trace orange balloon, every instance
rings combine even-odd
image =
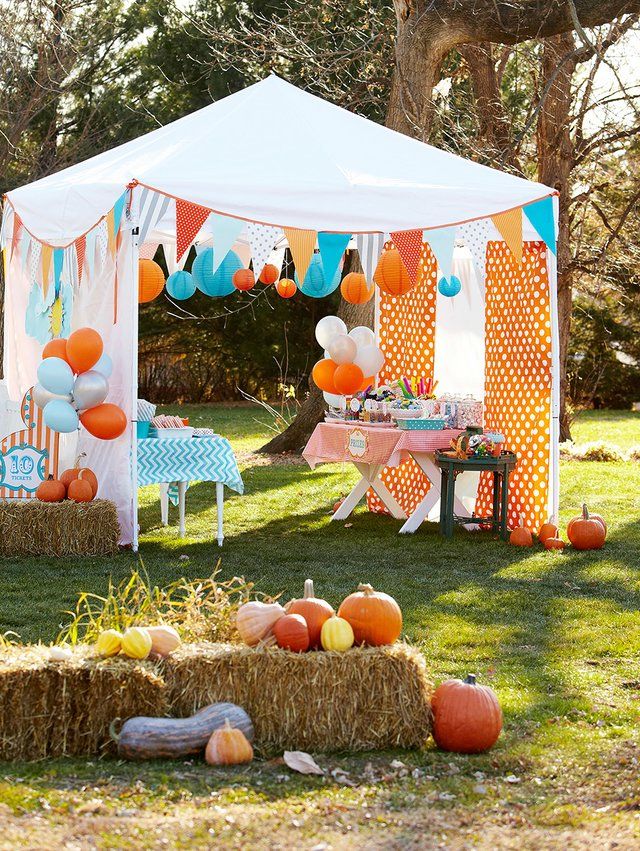
[[[66,359],[76,373],[81,373],[90,369],[97,363],[103,352],[103,342],[100,334],[92,328],[81,328],[71,334],[66,342]]]
[[[59,339],[54,339],[46,343],[43,349],[42,355],[42,359],[49,357],[57,357],[63,360],[67,361],[67,352],[66,348],[67,340],[64,338],[57,338]]]
[[[154,261],[146,258],[140,258],[138,272],[139,276],[139,303],[148,303],[155,299],[163,290],[165,283],[164,274],[161,267]]]
[[[276,290],[281,297],[287,299],[293,297],[297,291],[297,287],[294,281],[290,279],[285,278],[276,282],[275,286]]]
[[[109,440],[117,438],[124,432],[127,427],[127,419],[125,413],[119,406],[109,403],[103,403],[87,410],[79,417],[82,424],[90,434],[97,438],[105,440]]]
[[[233,286],[240,291],[247,291],[252,289],[255,285],[255,279],[254,274],[251,270],[242,268],[236,271],[233,276],[232,279]]]
[[[349,303],[354,304],[362,304],[368,302],[373,293],[373,286],[369,288],[364,274],[352,272],[345,276],[340,285],[342,297]]]
[[[337,364],[332,360],[327,358],[319,361],[314,365],[312,372],[313,380],[320,389],[326,392],[335,394],[338,392],[334,384],[334,375],[337,369]]]
[[[358,392],[363,382],[364,376],[363,371],[356,364],[350,363],[346,363],[338,366],[335,371],[334,376],[335,393],[343,395],[351,395]]]
[[[382,291],[393,296],[403,295],[413,288],[414,285],[410,278],[402,261],[400,254],[397,249],[391,249],[383,252],[374,275],[374,279]]]
[[[266,264],[263,269],[259,277],[259,282],[269,285],[275,283],[279,277],[279,270],[275,265],[271,264]]]
[[[369,387],[373,387],[375,383],[375,377],[370,375],[369,377],[365,377],[360,387],[359,386],[359,391],[366,391]]]

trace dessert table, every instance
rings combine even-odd
[[[206,436],[202,437],[164,439],[155,437],[138,439],[137,446],[138,485],[161,484],[161,515],[164,526],[168,521],[168,493],[170,484],[177,483],[179,514],[179,533],[182,538],[185,534],[185,507],[187,486],[191,480],[216,482],[217,526],[217,542],[220,547],[223,542],[223,513],[224,485],[242,495],[244,487],[234,454],[228,440],[219,436]]]
[[[346,519],[371,487],[394,518],[406,520],[399,533],[414,533],[440,498],[440,473],[435,464],[435,450],[448,448],[451,440],[461,434],[459,429],[432,430],[409,430],[371,426],[355,421],[351,423],[321,423],[317,425],[302,453],[312,470],[319,463],[351,462],[358,470],[361,477],[331,519],[336,520]],[[384,467],[398,467],[407,457],[412,457],[420,467],[431,483],[430,490],[408,518],[380,477],[380,473]],[[460,500],[455,497],[455,508],[461,514],[468,513]]]

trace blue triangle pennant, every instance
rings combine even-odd
[[[61,276],[64,260],[64,248],[56,248],[53,252],[54,282],[54,287],[56,298],[59,294],[61,286]]]
[[[429,245],[438,263],[443,277],[448,280],[451,276],[452,264],[456,233],[456,226],[426,230],[424,233],[424,239]]]
[[[114,208],[114,236],[118,233],[120,226],[122,215],[127,194],[126,190],[118,199],[115,203]]]
[[[325,281],[333,281],[336,272],[341,258],[349,243],[351,236],[350,234],[329,233],[318,232],[318,245],[322,261],[324,277]]]
[[[555,224],[553,206],[553,198],[549,196],[538,201],[523,207],[523,211],[529,221],[550,250],[555,255],[557,251],[557,245]]]

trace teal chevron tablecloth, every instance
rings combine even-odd
[[[139,439],[137,443],[138,482],[140,486],[158,483],[171,483],[181,481],[207,481],[220,482],[238,493],[243,494],[244,486],[230,443],[225,438],[208,436],[188,439],[165,439],[151,438]]]

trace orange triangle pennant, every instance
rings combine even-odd
[[[15,251],[19,242],[22,229],[22,221],[19,215],[14,210],[13,223],[13,228],[11,246],[10,259],[12,259]]]
[[[420,260],[422,254],[423,234],[423,229],[398,232],[394,232],[390,234],[393,242],[399,253],[403,263],[414,286],[417,280],[417,273]]]
[[[284,232],[289,244],[290,249],[297,275],[299,287],[302,287],[313,255],[316,243],[317,236],[317,232],[312,230],[305,230],[294,228],[284,228]]]
[[[75,240],[76,254],[77,270],[78,282],[78,286],[81,284],[86,250],[86,235],[84,235]]]
[[[506,243],[518,264],[522,264],[523,242],[522,208],[518,208],[491,216],[491,218],[495,226]]]
[[[42,244],[41,257],[42,281],[42,289],[45,296],[47,295],[49,283],[49,278],[53,253],[53,247],[47,244]]]
[[[212,211],[199,205],[178,199],[176,199],[176,261],[179,262],[184,254],[189,248]]]
[[[107,226],[108,246],[109,252],[112,257],[115,253],[116,248],[115,233],[115,213],[113,208],[108,213],[106,219]]]

